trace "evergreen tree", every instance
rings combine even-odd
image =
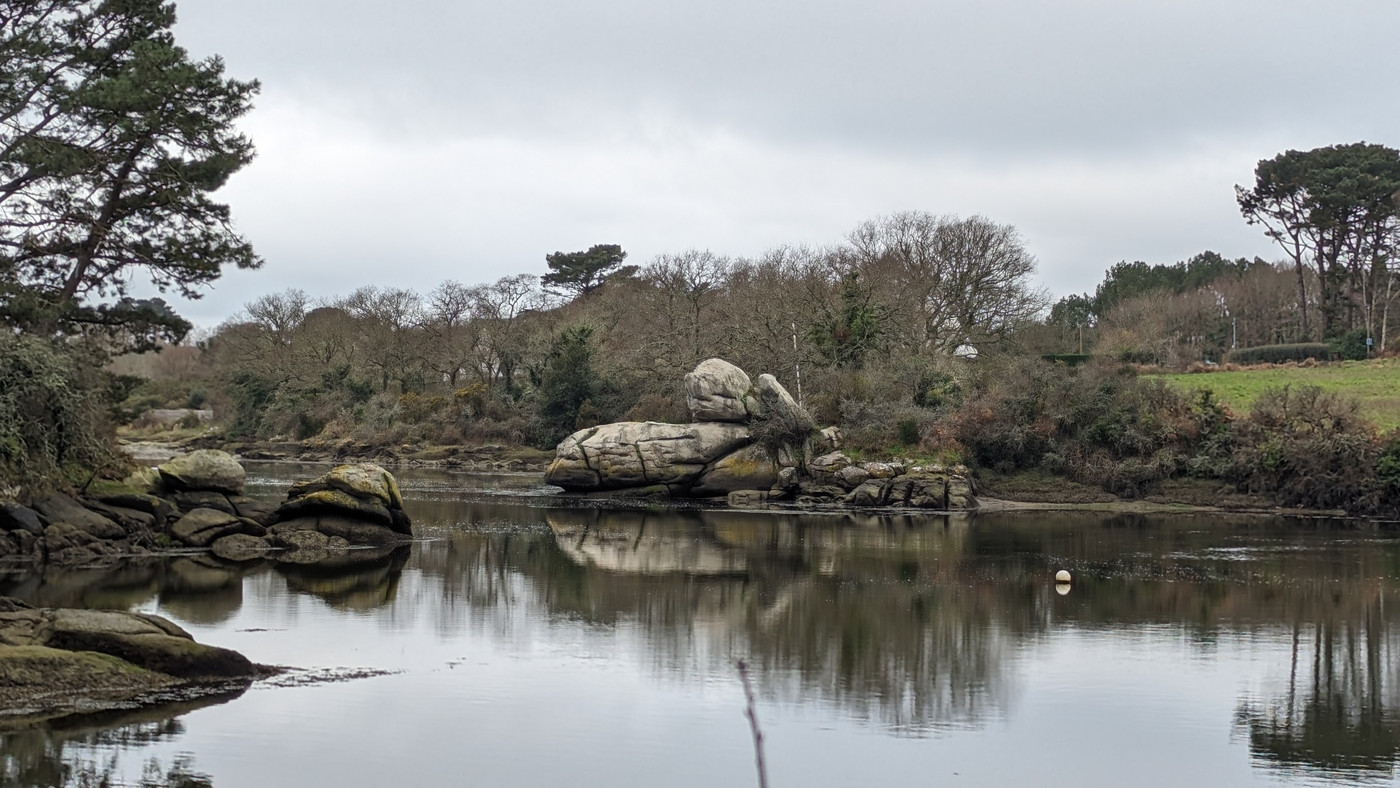
[[[209,197],[253,158],[253,144],[232,125],[249,110],[259,84],[226,78],[219,57],[194,62],[173,40],[174,5],[156,0],[17,0],[0,5],[0,299],[0,318],[17,328],[82,334],[98,327],[137,347],[183,336],[190,326],[159,303],[129,299],[127,288],[134,274],[144,273],[158,289],[194,298],[229,265],[250,269],[261,264],[249,243],[232,230],[228,208]]]
[[[600,244],[591,247],[587,250],[569,253],[557,252],[545,256],[551,273],[541,276],[541,283],[547,288],[556,292],[571,293],[576,297],[587,295],[600,287],[609,275],[636,271],[635,267],[621,267],[628,254],[618,245]]]

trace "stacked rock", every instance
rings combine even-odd
[[[161,483],[168,499],[184,513],[169,526],[170,537],[187,547],[209,548],[215,555],[228,560],[249,560],[263,556],[272,548],[264,538],[272,512],[270,506],[244,496],[246,473],[236,459],[225,452],[214,450],[199,450],[176,458],[158,467]]]
[[[838,428],[816,430],[810,418],[773,376],[765,374],[752,381],[744,371],[720,358],[704,360],[684,380],[692,423],[619,422],[578,431],[560,443],[544,480],[572,492],[703,497],[727,495],[733,505],[757,505],[771,498],[794,498],[807,503],[827,502],[870,507],[892,506],[948,510],[972,509],[977,506],[970,474],[965,468],[909,467],[897,462],[856,464],[838,450],[842,437]]]
[[[767,489],[776,481],[783,457],[777,446],[761,446],[757,433],[775,432],[778,425],[798,425],[798,431],[810,426],[810,419],[772,375],[761,375],[754,383],[742,369],[715,357],[702,362],[684,378],[692,424],[669,424],[653,422],[619,422],[578,431],[561,442],[544,479],[549,483],[578,492],[630,490],[635,493],[677,496],[720,496],[735,490]]]
[[[289,490],[287,499],[274,513],[269,531],[272,543],[278,547],[312,550],[349,545],[390,545],[412,539],[411,520],[403,508],[403,500],[396,481],[390,473],[378,465],[365,463],[340,465],[321,477],[295,484]]]

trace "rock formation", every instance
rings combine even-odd
[[[165,618],[149,614],[94,610],[33,608],[17,600],[0,597],[0,707],[13,714],[36,708],[48,708],[75,701],[91,709],[102,701],[112,702],[194,682],[217,680],[251,680],[258,670],[242,653],[198,643],[185,631]]]
[[[753,382],[743,370],[719,358],[706,359],[685,377],[685,392],[693,423],[619,422],[578,431],[560,443],[544,480],[571,492],[700,497],[733,495],[733,501],[751,504],[772,498],[792,498],[805,503],[835,502],[866,507],[892,506],[947,510],[976,508],[972,479],[965,469],[907,465],[897,462],[856,464],[839,451],[841,432],[833,427],[818,431],[807,414],[772,375],[763,374]]]
[[[273,545],[290,549],[322,549],[347,545],[368,545],[381,546],[407,541],[412,538],[411,520],[404,510],[402,497],[396,481],[388,471],[376,464],[342,464],[321,477],[291,485],[286,501],[275,511],[269,533]],[[324,543],[304,532],[313,532],[326,538]]]
[[[225,562],[237,563],[259,559],[276,550],[285,550],[286,559],[296,563],[314,563],[314,558],[353,545],[390,545],[411,539],[411,524],[394,477],[378,465],[340,465],[320,478],[293,485],[286,501],[279,508],[244,495],[245,471],[233,456],[217,450],[201,450],[173,459],[147,474],[133,474],[133,484],[148,491],[85,496],[52,493],[26,507],[14,502],[0,502],[0,562],[48,563],[58,565],[102,564],[172,546],[206,549]]]

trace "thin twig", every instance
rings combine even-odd
[[[760,729],[756,714],[755,701],[750,682],[745,661],[740,660],[736,663],[746,699],[746,705],[745,716],[749,719],[754,744],[756,765],[758,773],[759,788],[767,788],[766,768],[763,749],[763,735]]]

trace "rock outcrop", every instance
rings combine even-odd
[[[198,643],[186,631],[163,617],[148,614],[98,610],[33,608],[20,601],[0,596],[0,708],[10,715],[71,706],[92,710],[113,703],[129,705],[134,698],[156,691],[217,681],[225,692],[230,681],[246,683],[256,676],[259,669],[239,652]]]
[[[885,463],[855,463],[838,451],[843,437],[834,426],[818,432],[809,416],[771,374],[753,379],[730,362],[714,358],[703,361],[685,377],[686,399],[693,423],[620,422],[581,430],[561,441],[544,480],[569,492],[686,497],[715,497],[748,491],[763,493],[757,500],[789,498],[806,503],[834,503],[866,507],[905,507],[946,510],[976,509],[973,485],[967,469]],[[752,495],[739,495],[733,501],[755,501]]]
[[[311,531],[319,536],[315,550],[288,557],[296,563],[313,563],[311,557],[355,545],[394,545],[412,538],[411,525],[395,478],[378,465],[341,465],[322,477],[293,485],[286,501],[279,507],[244,496],[245,472],[235,458],[219,450],[202,450],[170,460],[148,476],[139,477],[147,491],[76,497],[57,492],[25,506],[12,502],[0,503],[0,563],[46,563],[60,565],[104,564],[171,546],[208,550],[230,564],[255,560],[277,550],[292,552],[302,543],[287,533]]]
[[[314,541],[319,549],[329,545],[331,539],[340,539],[340,544],[384,546],[407,541],[412,538],[411,520],[403,508],[403,499],[396,480],[388,471],[377,465],[365,463],[340,465],[321,477],[292,485],[286,501],[277,508],[268,531],[275,545],[297,548]],[[290,534],[301,531],[312,531],[327,537],[326,546],[318,540]]]

